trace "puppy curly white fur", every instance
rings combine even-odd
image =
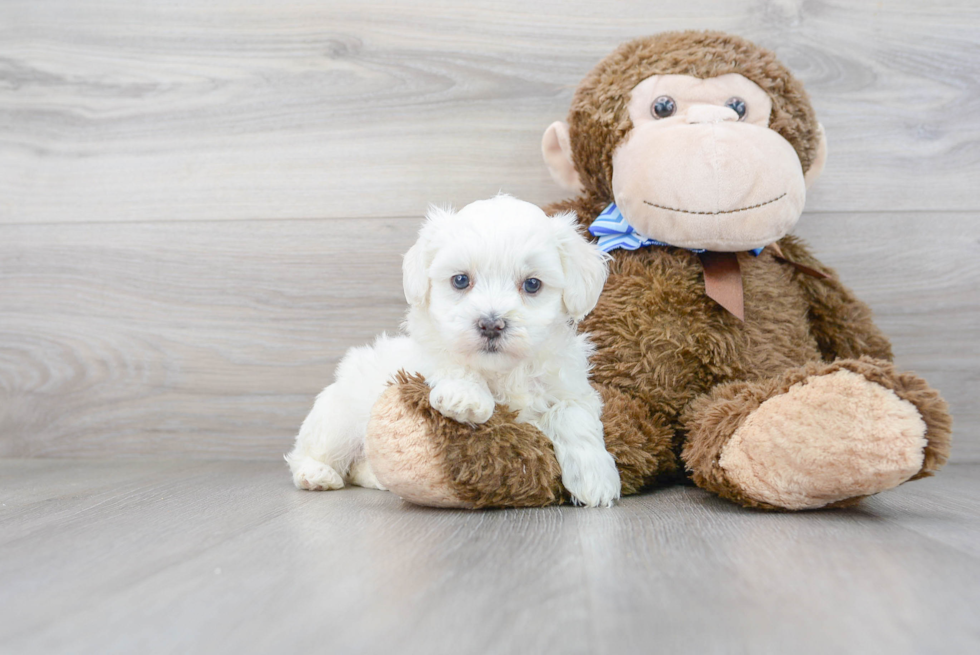
[[[432,208],[415,244],[403,258],[403,285],[410,307],[404,327],[406,336],[380,336],[373,345],[350,349],[339,365],[335,382],[321,393],[301,428],[293,451],[286,456],[297,488],[319,490],[342,488],[347,483],[383,489],[364,457],[365,432],[372,406],[398,369],[421,373],[431,386],[430,404],[447,417],[473,425],[489,420],[496,402],[518,412],[518,420],[536,425],[552,442],[562,471],[562,482],[579,504],[608,507],[620,494],[620,479],[613,459],[604,446],[600,397],[588,382],[590,345],[586,335],[576,333],[576,324],[595,306],[606,277],[605,255],[577,233],[572,213],[550,217],[534,205],[504,195],[470,204],[457,213]]]

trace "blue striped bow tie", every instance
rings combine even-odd
[[[635,250],[642,247],[653,246],[661,246],[668,247],[672,245],[640,235],[626,220],[615,203],[610,203],[599,215],[589,227],[589,232],[594,236],[598,237],[598,247],[606,253],[616,249]],[[748,251],[757,256],[762,252],[763,248],[758,248]],[[703,253],[706,249],[687,249],[695,253]]]

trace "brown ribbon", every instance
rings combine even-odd
[[[740,320],[744,321],[744,296],[740,269],[736,252],[727,252],[706,251],[699,254],[704,272],[705,290],[707,295]],[[777,244],[773,243],[768,246],[776,260],[791,265],[803,273],[821,279],[830,278],[827,274],[812,268],[787,259]]]
[[[706,251],[699,254],[704,272],[705,291],[708,296],[739,319],[744,321],[744,298],[740,268],[736,253],[732,252],[724,252]]]
[[[806,274],[819,279],[830,279],[829,275],[818,270],[790,260],[784,255],[778,244],[775,242],[766,247],[772,250],[775,258],[780,261],[791,265],[800,271]]]

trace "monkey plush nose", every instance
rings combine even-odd
[[[703,104],[696,104],[689,107],[686,114],[686,120],[689,124],[706,123],[715,123],[727,121],[738,121],[740,116],[731,108],[726,106]]]
[[[507,326],[507,322],[503,319],[493,315],[481,317],[477,322],[477,328],[481,335],[488,339],[494,339],[498,337],[503,333]]]

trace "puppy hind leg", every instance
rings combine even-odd
[[[349,480],[351,484],[367,488],[382,490],[388,489],[379,481],[374,472],[367,459],[362,456],[351,465],[349,475]]]
[[[286,456],[286,460],[291,470],[294,484],[299,489],[319,491],[339,489],[344,487],[344,481],[340,474],[330,466],[308,456],[295,456],[295,451]]]
[[[352,415],[349,403],[342,388],[334,383],[319,394],[311,411],[302,424],[293,449],[285,458],[290,468],[295,486],[300,489],[315,490],[341,489],[344,485],[344,478],[353,462],[363,451],[363,437],[358,438],[356,417]]]

